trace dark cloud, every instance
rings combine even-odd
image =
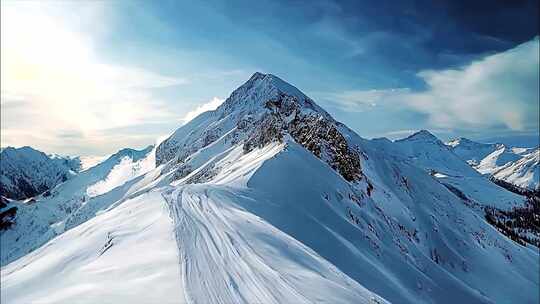
[[[416,71],[428,69],[441,69],[460,66],[485,55],[504,51],[529,40],[538,34],[538,1],[438,1],[418,0],[396,1],[364,0],[337,1],[212,1],[207,6],[239,28],[250,30],[287,48],[289,52],[325,70],[333,70],[349,77],[354,76],[366,85],[376,83],[381,86],[421,86],[422,82],[415,77]],[[247,60],[252,57],[260,62],[260,54],[265,54],[264,50],[256,49],[248,42],[259,43],[245,34],[238,37],[233,33],[225,33],[232,47]],[[270,53],[265,59],[276,69],[280,68],[280,62],[275,63]],[[244,42],[240,50],[234,42],[238,38]],[[274,49],[271,45],[265,44],[267,48]],[[324,36],[320,35],[321,31],[326,31]]]

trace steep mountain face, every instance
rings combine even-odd
[[[94,302],[105,296],[113,302],[148,302],[166,299],[173,303],[387,303],[538,303],[539,249],[528,244],[519,244],[501,233],[485,220],[484,208],[495,205],[501,210],[525,205],[525,199],[492,183],[465,163],[448,147],[426,130],[403,140],[392,142],[386,139],[366,140],[334,119],[299,90],[275,76],[256,73],[217,109],[200,115],[179,129],[155,149],[155,168],[109,191],[103,186],[101,194],[90,198],[67,217],[54,220],[54,240],[2,267],[2,300],[9,302],[31,302],[48,294],[57,302]],[[89,186],[100,182],[94,179],[71,187],[73,193],[87,193]],[[59,189],[56,197],[71,197],[66,191]],[[12,249],[15,237],[2,245]],[[28,284],[38,287],[28,291]]]
[[[156,165],[167,164],[170,170],[176,170],[175,178],[181,178],[192,172],[193,168],[216,153],[221,153],[232,146],[242,144],[245,153],[275,141],[282,142],[287,135],[330,165],[349,181],[358,180],[361,174],[359,157],[338,130],[338,123],[308,97],[291,85],[272,75],[255,73],[246,83],[232,93],[230,97],[215,111],[205,113],[196,118],[159,145],[156,151]]]
[[[504,166],[510,163],[514,163],[523,157],[523,156],[513,150],[508,148],[502,145],[501,147],[488,155],[480,161],[480,163],[475,166],[475,169],[482,174],[492,174],[497,171]]]
[[[523,153],[521,157],[512,162],[508,162],[492,171],[491,173],[494,178],[504,181],[525,189],[540,191],[540,148]]]
[[[0,152],[0,156],[1,160],[0,165],[0,194],[8,198],[17,199],[22,199],[29,198],[44,192],[65,181],[77,173],[81,169],[80,162],[77,158],[62,157],[57,155],[49,156],[42,152],[28,147],[17,148],[7,147]]]
[[[488,175],[498,180],[529,190],[534,190],[540,188],[539,175],[538,171],[540,170],[538,159],[540,153],[538,147],[534,148],[511,148],[501,144],[487,144],[479,143],[463,138],[459,138],[448,143],[454,153],[467,162],[482,174]]]

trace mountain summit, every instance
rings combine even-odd
[[[159,145],[156,152],[156,165],[160,165],[168,162],[171,170],[176,170],[175,176],[179,178],[184,177],[192,171],[194,161],[194,157],[203,158],[208,155],[192,154],[199,149],[220,151],[240,143],[245,153],[257,148],[261,148],[272,142],[283,142],[284,138],[289,137],[327,163],[349,181],[358,180],[361,175],[359,155],[349,144],[340,130],[341,126],[331,116],[295,87],[270,74],[255,73],[247,82],[234,91],[226,101],[214,111],[204,113],[176,131],[173,135]]]

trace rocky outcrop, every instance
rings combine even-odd
[[[332,117],[296,88],[272,75],[255,73],[246,83],[234,91],[228,99],[214,111],[204,113],[179,129],[170,137],[158,146],[156,153],[156,165],[166,164],[165,172],[174,170],[173,179],[180,179],[192,173],[189,163],[194,155],[219,141],[221,145],[229,147],[242,143],[245,154],[256,148],[261,148],[272,142],[282,142],[287,138],[294,140],[330,166],[348,181],[355,181],[361,179],[362,175],[359,153],[355,147],[351,147],[339,130],[338,124]]]
[[[283,94],[276,100],[271,100],[266,103],[266,107],[269,111],[256,125],[255,129],[244,143],[244,151],[248,152],[257,147],[262,147],[273,141],[282,141],[286,134],[290,135],[294,140],[329,165],[347,180],[352,181],[360,179],[362,175],[359,153],[351,148],[345,138],[339,131],[334,120],[309,108],[307,112],[300,104],[296,98]],[[306,104],[314,104],[308,98]]]

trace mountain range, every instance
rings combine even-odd
[[[453,152],[468,163],[480,173],[511,184],[515,186],[533,191],[540,191],[540,147],[509,147],[501,143],[486,144],[475,142],[465,138],[460,138],[451,141],[447,144],[452,148]]]
[[[482,144],[459,138],[446,144],[425,129],[401,140],[365,139],[338,121],[298,89],[275,75],[256,73],[215,110],[200,114],[158,145],[139,150],[124,149],[86,170],[71,166],[70,157],[61,161],[34,150],[26,161],[12,148],[2,149],[2,203],[0,210],[1,301],[8,303],[50,302],[57,303],[94,303],[98,302],[169,303],[539,303],[540,200],[532,190],[538,189],[538,148],[509,148],[501,144]],[[530,190],[527,194],[500,186],[493,178]]]

